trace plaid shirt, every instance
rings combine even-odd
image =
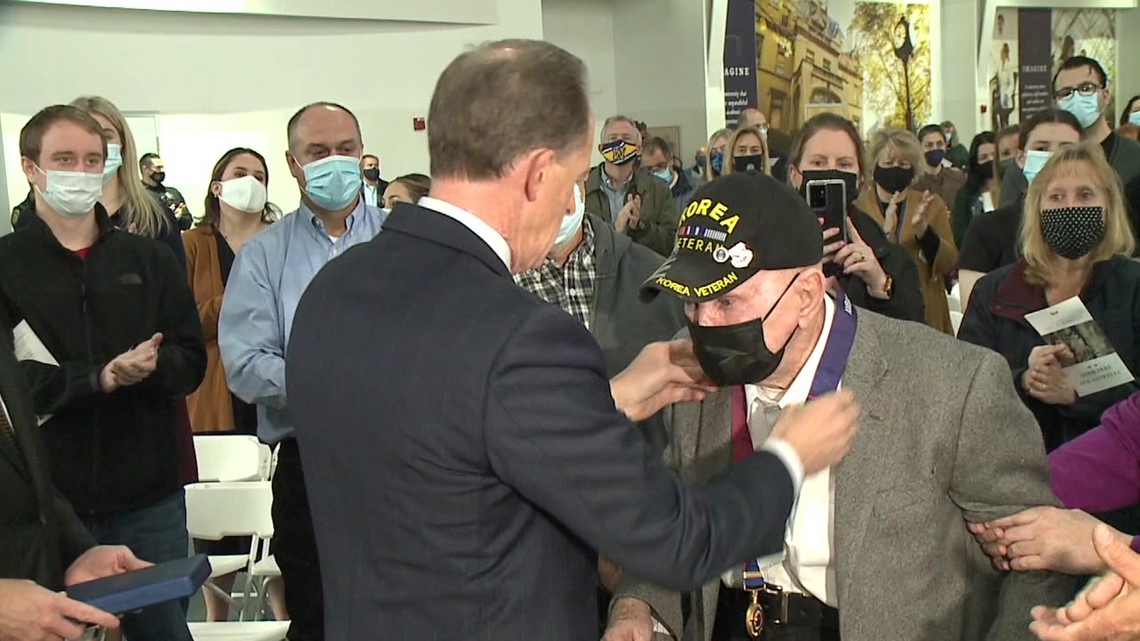
[[[547,302],[557,306],[573,316],[590,329],[596,278],[595,239],[590,220],[586,218],[583,225],[583,236],[580,245],[568,258],[564,267],[560,267],[553,259],[546,258],[540,267],[514,276],[516,283]]]

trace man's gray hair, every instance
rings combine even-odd
[[[602,130],[603,134],[609,126],[614,123],[627,123],[636,130],[640,142],[641,135],[636,121],[628,116],[620,115],[621,114],[607,117],[603,123]]]

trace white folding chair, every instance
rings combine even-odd
[[[259,621],[255,622],[238,622],[216,623],[192,622],[188,623],[189,630],[194,641],[284,641],[290,624],[289,621]]]
[[[239,621],[244,619],[253,588],[253,567],[260,559],[264,543],[273,536],[272,510],[272,489],[269,481],[197,483],[185,487],[188,534],[193,538],[217,541],[228,536],[253,536],[248,555],[209,556],[212,569],[211,578],[245,570],[247,575],[243,591]],[[209,588],[221,593],[217,587],[209,583]],[[232,596],[222,593],[223,597],[232,602]]]
[[[270,448],[253,436],[245,435],[200,435],[194,437],[195,454],[198,461],[199,481],[204,482],[225,482],[265,480],[269,479],[272,455]]]
[[[963,319],[963,314],[959,311],[955,311],[951,310],[949,313],[952,326],[955,336],[957,336],[959,329]]]
[[[947,297],[948,299],[949,310],[952,312],[963,312],[962,305],[960,284],[956,282],[950,291]]]

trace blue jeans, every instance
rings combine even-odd
[[[85,524],[100,545],[124,545],[130,548],[138,558],[155,564],[187,557],[189,545],[186,524],[184,492],[180,490],[175,494],[147,507],[130,512],[104,517],[83,519]],[[187,599],[153,606],[123,618],[122,627],[126,641],[192,641],[186,622]]]

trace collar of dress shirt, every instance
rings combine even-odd
[[[807,361],[782,397],[778,397],[778,391],[752,384],[745,386],[746,398],[749,408],[757,400],[769,404],[777,401],[781,409],[791,404],[802,404],[806,401],[826,344],[832,324],[835,312],[835,304],[829,295],[825,295],[825,320],[820,337]]]
[[[425,197],[418,201],[419,206],[438,212],[455,220],[469,229],[487,244],[503,262],[510,272],[511,263],[511,250],[506,240],[494,229],[484,221],[473,214],[453,204],[435,198]]]
[[[356,206],[349,214],[345,221],[345,232],[342,236],[347,236],[351,231],[356,220],[365,214],[364,212],[367,205],[363,197],[358,197]],[[313,228],[323,235],[329,236],[326,226],[307,206],[303,201],[298,211],[303,214]]]

